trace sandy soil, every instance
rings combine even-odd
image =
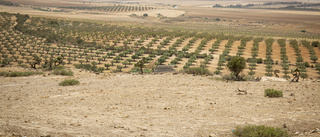
[[[80,12],[64,13],[47,12],[43,11],[35,10],[31,8],[25,7],[13,7],[1,6],[0,4],[0,12],[19,13],[28,14],[32,16],[51,17],[61,18],[76,19],[94,20],[111,21],[120,21],[139,22],[150,22],[150,21],[137,18],[132,18],[126,15],[116,14],[106,14],[108,15],[102,14],[88,14]]]
[[[148,14],[148,16],[154,17],[158,17],[158,14],[161,14],[162,16],[169,17],[177,17],[185,13],[185,11],[179,10],[163,9],[159,9],[155,10],[146,11],[136,12],[132,12],[124,14],[127,15],[135,14],[139,16],[141,16],[146,13]]]
[[[262,23],[265,27],[274,28],[294,30],[302,31],[300,30],[305,29],[309,32],[319,33],[320,23],[319,12],[299,11],[293,11],[275,10],[253,9],[247,9],[225,8],[206,8],[200,7],[182,6],[177,9],[187,11],[186,17],[197,17],[218,18],[228,20],[238,20],[241,24],[254,25],[249,22],[258,22]]]
[[[140,5],[152,5],[160,8],[156,10],[152,10],[141,12],[125,12],[121,13],[90,11],[74,11],[70,13],[60,13],[40,11],[29,8],[5,7],[0,7],[0,11],[17,13],[17,12],[31,15],[35,15],[68,18],[84,19],[108,21],[123,21],[145,23],[153,23],[166,22],[166,20],[160,20],[156,17],[160,14],[166,17],[173,18],[178,17],[178,21],[183,21],[187,24],[194,21],[201,24],[201,23],[209,21],[202,18],[208,18],[210,22],[216,25],[229,26],[236,26],[240,28],[254,29],[252,27],[276,29],[286,31],[290,35],[287,31],[293,31],[298,34],[302,30],[306,30],[308,34],[317,36],[320,32],[320,23],[319,12],[305,11],[270,10],[260,9],[248,9],[226,8],[198,7],[202,5],[213,5],[218,3],[223,4],[234,4],[239,3],[244,4],[254,2],[249,0],[237,1],[197,1],[189,0],[182,3],[178,1],[161,1],[162,4],[175,4],[179,5],[176,9],[169,5],[166,6],[162,5],[155,5],[159,1],[148,1],[140,0]],[[24,4],[48,6],[104,6],[110,4],[108,1],[95,1],[90,4],[83,4],[83,1],[77,0],[68,1],[64,0],[42,1],[38,0],[24,0],[26,1],[10,0],[13,2]],[[146,13],[149,15],[149,18],[133,18],[127,16],[134,13],[140,16]],[[227,21],[214,22],[215,17]],[[102,13],[100,14],[87,14],[87,12]],[[253,1],[260,3],[266,1],[261,1]],[[262,33],[267,33],[269,32],[262,31]]]
[[[69,13],[63,12],[58,12],[60,13],[54,12],[50,12],[35,10],[30,7],[9,7],[0,5],[0,12],[19,13],[32,15],[31,16],[53,17],[59,18],[78,19],[90,20],[111,21],[134,22],[147,23],[148,23],[160,22],[153,19],[143,18],[137,18],[129,17],[129,15],[135,14],[139,16],[141,16],[146,13],[151,17],[157,17],[159,13],[163,16],[168,17],[176,17],[181,15],[185,13],[185,12],[180,10],[164,9],[160,9],[147,11],[135,12],[118,13],[104,12],[93,12],[96,13],[101,13],[99,14],[89,14],[94,11],[74,11]]]
[[[83,5],[83,1],[79,0],[8,0],[14,3],[23,4],[34,5],[51,6],[79,6]]]
[[[319,81],[304,81],[297,83],[268,81],[262,82],[229,82],[217,81],[210,77],[195,76],[180,74],[175,75],[171,74],[144,75],[126,74],[107,74],[97,75],[83,71],[73,69],[75,75],[71,77],[49,75],[14,78],[0,77],[0,136],[7,135],[38,136],[42,135],[61,136],[208,136],[212,134],[219,136],[231,136],[231,131],[236,125],[257,124],[263,124],[281,127],[284,123],[290,131],[297,132],[302,136],[319,136],[320,134],[306,133],[320,126],[320,102]],[[264,97],[264,91],[267,87],[284,91],[284,98],[270,98]],[[67,78],[73,78],[80,81],[81,85],[66,87],[58,86],[58,83]],[[248,91],[248,95],[237,95],[237,87]],[[15,68],[6,68],[6,70],[23,70]]]

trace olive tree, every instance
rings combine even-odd
[[[318,56],[317,58],[316,54],[312,54],[310,57],[311,60],[314,61],[315,64],[318,59]]]
[[[109,67],[112,65],[108,63],[106,64],[105,65],[106,69],[109,70]]]
[[[143,69],[145,66],[146,61],[147,62],[145,58],[144,57],[133,66],[141,68],[140,69],[140,73],[143,74]]]
[[[99,67],[98,70],[101,74],[105,69],[104,67]]]
[[[228,69],[236,76],[237,79],[239,77],[239,73],[243,71],[243,69],[247,68],[246,67],[246,63],[245,58],[241,57],[234,57],[234,58],[230,60],[227,64]]]

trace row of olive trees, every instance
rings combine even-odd
[[[133,65],[130,62],[137,60],[146,54],[148,54],[147,60],[151,60],[156,56],[160,56],[160,62],[164,63],[168,57],[176,56],[177,62],[183,58],[188,58],[188,67],[201,58],[205,59],[200,65],[205,67],[211,61],[212,56],[200,54],[203,49],[209,40],[214,39],[218,40],[213,44],[210,52],[213,53],[219,46],[221,39],[229,39],[229,43],[225,45],[225,50],[220,57],[218,65],[222,69],[222,65],[232,58],[228,55],[233,41],[242,38],[240,48],[237,53],[241,53],[240,49],[244,49],[247,40],[243,37],[236,38],[218,35],[209,35],[205,33],[198,34],[174,31],[167,31],[159,29],[152,29],[144,28],[142,32],[140,28],[120,27],[112,25],[104,25],[92,23],[69,21],[65,21],[48,19],[30,18],[31,21],[23,23],[28,26],[26,30],[33,29],[37,29],[48,30],[49,32],[41,34],[30,35],[29,32],[24,32],[13,28],[15,24],[10,24],[12,27],[2,31],[1,46],[2,52],[1,61],[9,64],[13,62],[17,62],[21,64],[25,61],[34,63],[35,54],[43,60],[41,64],[47,60],[54,59],[60,56],[68,62],[67,64],[72,64],[76,61],[87,64],[108,64],[118,66],[125,68],[129,65]],[[48,33],[53,33],[62,39],[54,40],[54,45],[47,40],[51,38],[41,36]],[[177,47],[187,38],[192,38],[187,45],[178,52]],[[194,52],[188,52],[195,41],[200,39],[201,42]],[[169,42],[180,36],[172,46],[167,47]],[[149,38],[153,39],[148,44],[144,44]],[[159,45],[154,43],[163,38]],[[267,51],[271,51],[268,47]]]
[[[223,70],[222,66],[225,66],[226,61],[229,61],[231,59],[229,55],[228,55],[230,52],[231,46],[233,46],[234,38],[231,37],[228,41],[226,45],[225,43],[225,49],[221,55],[219,55],[218,66],[216,69],[217,70],[213,73],[217,74],[221,74],[221,70]]]
[[[280,50],[281,64],[283,70],[284,76],[283,74],[283,78],[287,78],[287,79],[291,77],[287,74],[291,73],[287,70],[289,70],[289,63],[290,63],[288,59],[286,48],[286,40],[284,39],[278,39],[277,42],[280,46],[281,48]]]
[[[250,58],[248,62],[249,62],[249,70],[251,70],[247,73],[251,76],[254,76],[255,74],[256,73],[252,70],[255,70],[258,62],[257,63],[257,58],[256,58],[258,55],[259,48],[259,44],[262,40],[263,42],[263,38],[259,37],[255,38],[253,40],[253,45],[251,49],[251,54],[252,58]]]
[[[268,72],[264,75],[269,76],[273,76],[273,64],[274,62],[271,55],[272,55],[273,50],[272,47],[274,40],[275,39],[269,38],[265,40],[266,46],[266,60],[264,61],[266,65],[266,72]]]
[[[241,39],[241,42],[239,47],[238,45],[238,50],[236,54],[236,55],[240,57],[240,56],[244,54],[244,52],[246,45],[248,41],[252,40],[252,37],[245,37]]]
[[[303,40],[302,39],[301,44],[307,48],[309,52],[310,56],[310,60],[314,61],[313,62],[313,63],[317,63],[315,62],[319,59],[318,58],[315,51],[314,52],[314,48],[309,41]]]
[[[300,76],[303,78],[307,78],[308,77],[307,70],[304,60],[301,54],[301,49],[300,51],[299,45],[297,40],[291,40],[290,43],[291,46],[293,47],[297,57],[296,58],[296,65],[297,67],[301,72]]]

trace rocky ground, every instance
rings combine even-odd
[[[300,136],[320,136],[319,132],[312,133],[316,128],[320,128],[320,82],[316,80],[307,80],[296,83],[267,80],[259,82],[228,82],[216,80],[211,76],[204,77],[180,74],[149,74],[141,75],[124,73],[96,75],[85,71],[73,69],[75,75],[70,77],[51,75],[47,74],[27,77],[0,77],[0,136],[44,136],[48,135],[53,136],[191,136],[233,136],[231,131],[236,125],[257,124],[263,124],[271,126],[281,127],[285,125],[287,129]],[[284,98],[272,98],[264,97],[264,91],[267,87],[284,91]],[[61,87],[57,84],[67,78],[80,80],[81,85]],[[238,95],[237,88],[247,91],[247,95]],[[1,71],[14,70],[14,68],[2,68]]]

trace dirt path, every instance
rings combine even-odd
[[[287,40],[286,47],[286,51],[288,58],[288,59],[290,63],[291,64],[295,64],[296,62],[296,57],[298,57],[294,54],[296,54],[293,47],[292,48],[292,44],[291,46]]]
[[[195,51],[199,46],[202,40],[200,37],[199,39],[198,39],[191,45],[189,50],[186,52],[192,53],[190,52],[195,52]]]
[[[241,41],[234,41],[234,42],[231,48],[230,47],[230,51],[229,55],[233,56],[237,56],[238,48],[238,46],[240,46]]]
[[[277,60],[280,65],[281,60],[281,55],[280,50],[281,48],[279,44],[275,41],[272,46],[272,51],[273,51],[271,56],[275,63]]]
[[[205,53],[209,54],[212,53],[208,50],[212,48],[213,43],[217,42],[216,41],[216,39],[212,39],[208,41],[203,49],[203,51],[202,49],[200,53],[202,54]]]
[[[263,41],[259,43],[258,57],[259,58],[265,59],[266,57],[266,46],[265,41]]]
[[[218,66],[219,56],[220,55],[222,54],[225,48],[225,43],[226,45],[228,41],[226,40],[222,41],[221,42],[219,48],[214,53],[212,56],[214,57],[210,63],[211,64],[207,66],[209,66],[208,70],[209,68],[209,71],[214,72]]]
[[[189,42],[189,40],[193,39],[191,38],[187,38],[180,44],[179,45],[176,49],[178,50],[176,51],[182,51],[182,48],[186,46]]]
[[[252,52],[251,48],[253,47],[253,40],[252,40],[248,42],[247,43],[243,53],[245,54],[241,56],[244,56],[242,57],[248,58],[252,58]]]
[[[310,58],[310,56],[308,48],[304,47],[306,46],[301,45],[300,47],[299,45],[299,49],[302,51],[300,53],[304,60],[304,62],[309,62],[309,63],[313,62]]]

